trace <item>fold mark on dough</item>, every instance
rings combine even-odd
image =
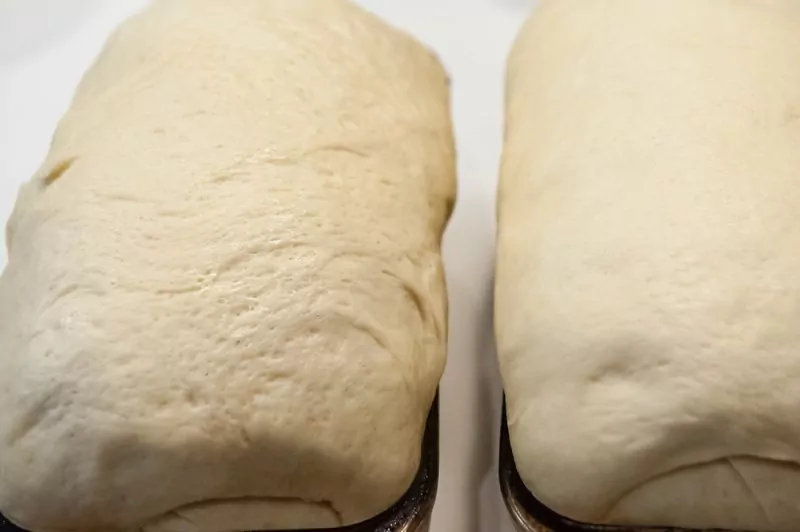
[[[142,527],[142,532],[147,532],[154,530],[153,523],[166,520],[172,517],[190,526],[190,530],[199,530],[201,529],[193,519],[186,515],[186,513],[196,507],[228,503],[261,502],[268,503],[296,503],[314,506],[330,512],[338,522],[338,526],[344,526],[344,519],[342,513],[334,507],[332,501],[328,500],[307,500],[300,497],[288,497],[264,496],[262,497],[247,497],[229,498],[207,499],[184,505],[174,509],[151,521]]]
[[[742,472],[737,468],[732,459],[729,458],[725,460],[741,483],[747,492],[748,491],[758,507],[763,514],[767,522],[772,526],[773,522],[765,506],[759,498],[755,490]]]

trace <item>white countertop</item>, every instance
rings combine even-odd
[[[453,80],[453,107],[459,154],[459,201],[444,244],[451,306],[449,362],[442,385],[442,444],[440,488],[431,532],[498,532],[507,528],[494,470],[498,435],[500,396],[492,334],[491,295],[495,231],[494,202],[502,138],[502,105],[505,59],[514,36],[536,0],[360,0],[364,6],[418,37],[439,53]],[[101,48],[107,35],[120,21],[143,6],[148,0],[0,0],[0,222],[9,217],[19,185],[33,174],[45,156],[55,124],[67,108],[76,85]],[[0,266],[6,265],[5,243],[0,248]]]

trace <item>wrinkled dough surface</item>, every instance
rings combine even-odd
[[[790,0],[675,0],[670,2],[545,0],[521,32],[509,61],[506,141],[500,188],[496,328],[514,454],[523,480],[542,501],[571,518],[598,523],[670,525],[792,531],[800,529],[800,326],[800,68],[800,4]]]
[[[334,526],[364,520],[388,508],[404,493],[417,471],[425,420],[445,363],[446,301],[439,241],[454,198],[454,156],[446,76],[438,60],[415,41],[349,3],[338,0],[159,0],[117,30],[80,86],[70,110],[61,121],[42,169],[23,189],[8,227],[9,263],[0,282],[0,512],[32,531],[134,530],[211,532],[276,527]]]

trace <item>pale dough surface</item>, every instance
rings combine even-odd
[[[521,33],[509,60],[506,141],[500,188],[496,326],[513,449],[523,480],[545,503],[569,517],[592,522],[788,531],[800,530],[800,262],[800,2],[793,0],[545,0]]]
[[[343,0],[160,0],[118,30],[80,86],[72,106],[60,124],[43,169],[23,188],[8,228],[9,263],[0,282],[0,512],[33,532],[143,530],[150,532],[205,532],[340,525],[359,521],[385,510],[403,494],[417,471],[424,422],[444,366],[447,310],[439,243],[455,195],[454,150],[449,113],[448,80],[438,60],[421,45]]]

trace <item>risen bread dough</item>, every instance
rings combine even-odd
[[[224,531],[350,524],[384,511],[406,491],[418,467],[423,426],[445,363],[446,301],[439,241],[454,198],[454,158],[446,76],[436,58],[416,42],[350,4],[337,0],[161,0],[119,29],[81,85],[71,108],[61,123],[41,172],[23,189],[8,229],[10,262],[0,281],[0,512],[32,531],[71,530]]]
[[[514,455],[524,481],[542,501],[569,517],[591,522],[800,531],[800,272],[800,3],[795,0],[545,0],[522,32],[509,60],[506,144],[500,186],[496,326]]]

